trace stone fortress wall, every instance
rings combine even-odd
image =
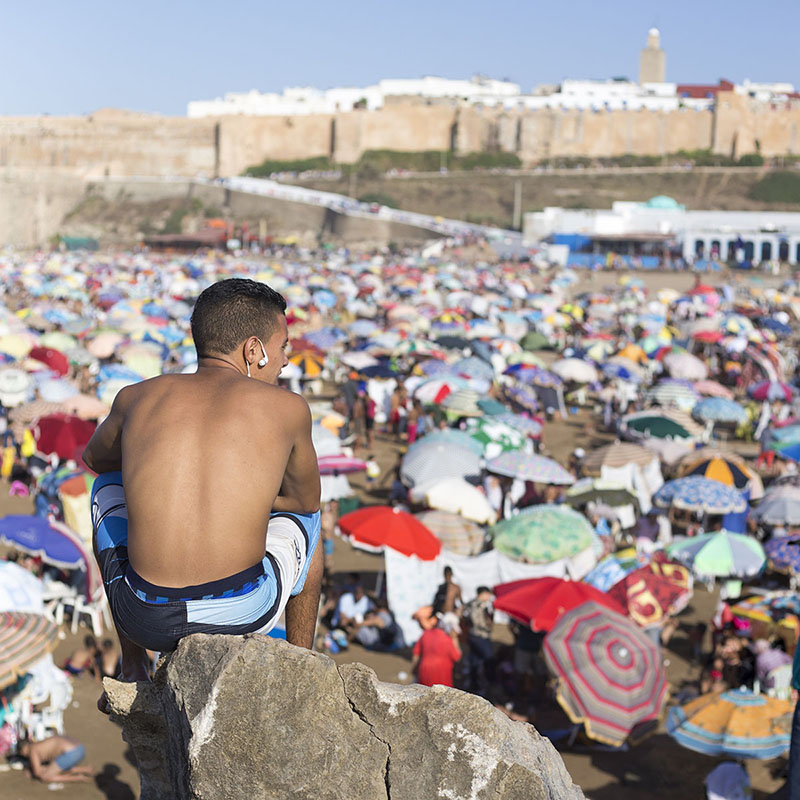
[[[118,111],[102,111],[83,117],[58,118],[54,117],[0,118],[0,170],[33,170],[47,174],[68,174],[90,179],[104,176],[232,176],[265,159],[290,159],[326,155],[341,163],[355,162],[364,151],[373,149],[420,150],[501,151],[517,153],[525,166],[533,166],[541,159],[562,156],[605,156],[665,154],[680,150],[709,149],[724,155],[760,152],[766,157],[800,152],[800,107],[775,108],[732,93],[721,93],[714,111],[579,111],[561,110],[505,111],[467,107],[392,105],[379,110],[287,117],[230,117],[191,119]]]
[[[759,152],[766,157],[800,153],[800,107],[775,108],[732,93],[720,93],[714,111],[581,111],[559,110],[501,111],[496,109],[442,105],[393,104],[379,110],[285,117],[232,116],[191,119],[105,109],[83,117],[0,117],[0,244],[41,245],[55,232],[64,216],[79,202],[88,181],[106,177],[223,177],[237,175],[266,158],[286,160],[325,155],[340,163],[353,163],[367,150],[383,149],[413,151],[434,150],[457,152],[500,151],[516,153],[527,168],[546,158],[565,156],[606,156],[667,154],[682,150],[710,149],[725,156]]]

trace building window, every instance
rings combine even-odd
[[[698,238],[695,242],[694,249],[695,253],[695,257],[699,258],[703,258],[704,254],[705,246],[704,241]]]
[[[755,246],[753,241],[744,241],[744,256],[746,261],[752,261],[754,257]]]
[[[721,254],[721,244],[719,240],[712,240],[710,244],[711,250],[711,257],[715,259],[719,259]]]
[[[772,243],[768,241],[761,242],[760,255],[760,261],[769,261],[772,257]]]

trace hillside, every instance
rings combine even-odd
[[[615,200],[644,201],[658,194],[669,195],[690,209],[755,210],[762,209],[800,211],[800,204],[766,203],[750,199],[747,194],[765,175],[765,170],[746,168],[709,168],[688,170],[639,168],[613,170],[559,170],[555,171],[494,174],[472,172],[395,177],[366,177],[331,179],[319,178],[295,182],[312,188],[352,195],[357,198],[382,197],[384,203],[409,210],[510,228],[512,222],[515,181],[522,181],[522,212],[540,210],[546,206],[559,206],[577,208],[609,208]]]

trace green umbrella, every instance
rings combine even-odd
[[[487,415],[492,416],[507,413],[509,408],[502,403],[492,398],[483,398],[477,401],[477,406]]]
[[[751,577],[760,573],[766,562],[766,555],[760,543],[752,537],[723,530],[694,537],[684,538],[669,545],[667,551],[669,557],[691,568],[698,577],[736,577],[740,578]]]
[[[494,525],[488,532],[493,539],[495,549],[513,559],[533,563],[548,563],[576,555],[592,545],[594,531],[588,520],[578,512],[566,506],[558,505],[540,505],[525,509],[517,515]]]
[[[565,502],[574,507],[579,507],[591,502],[599,502],[611,506],[621,506],[636,503],[637,499],[635,494],[625,486],[619,483],[600,478],[585,478],[572,485],[567,492]]]
[[[525,435],[505,423],[495,420],[491,418],[471,418],[466,421],[466,430],[472,438],[484,445],[484,453],[489,457],[493,457],[503,452],[521,449],[525,442]]]
[[[690,438],[692,435],[688,429],[675,421],[666,417],[656,416],[650,416],[648,417],[640,417],[626,421],[626,426],[631,429],[641,433],[645,433],[658,438],[665,438],[669,436],[676,438]]]
[[[519,341],[520,345],[523,349],[528,351],[543,350],[554,350],[555,346],[541,333],[537,331],[530,331]]]

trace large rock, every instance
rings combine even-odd
[[[360,664],[337,665],[329,658],[256,634],[242,637],[197,635],[183,639],[176,652],[161,665],[154,683],[134,685],[105,680],[109,704],[140,764],[142,800],[169,799],[230,800],[434,800],[577,800],[584,796],[571,780],[555,748],[529,725],[511,721],[481,698],[444,687],[401,686],[379,682],[373,671]]]

